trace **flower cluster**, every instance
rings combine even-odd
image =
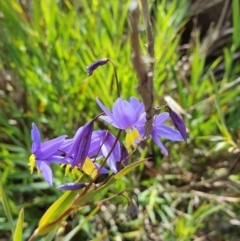
[[[31,136],[33,141],[31,151],[32,153],[29,159],[29,163],[31,174],[36,166],[39,173],[41,172],[44,178],[50,186],[53,182],[53,176],[50,163],[55,163],[67,165],[66,171],[70,169],[82,171],[94,178],[97,177],[90,172],[97,172],[97,174],[105,174],[109,172],[116,173],[120,171],[123,165],[128,165],[129,150],[136,149],[138,144],[146,138],[145,127],[146,119],[146,115],[143,104],[133,97],[128,101],[118,98],[114,104],[111,112],[97,97],[96,102],[105,114],[100,116],[99,118],[114,127],[118,129],[126,132],[124,146],[120,142],[109,130],[93,130],[94,121],[91,121],[79,128],[72,139],[67,139],[66,135],[61,136],[51,140],[41,143],[39,130],[35,124],[32,124]],[[153,140],[161,150],[164,155],[168,155],[168,151],[164,146],[160,139],[161,137],[173,141],[180,141],[187,140],[186,128],[182,119],[174,111],[170,111],[159,114],[154,117],[151,136]],[[84,184],[74,183],[68,183],[59,187],[59,189],[66,189],[71,190],[84,187]],[[163,123],[170,117],[176,129],[169,127]],[[98,160],[105,160],[99,164]],[[106,168],[105,162],[109,166]]]
[[[146,118],[146,114],[143,103],[132,97],[127,101],[119,97],[115,102],[111,111],[97,98],[95,100],[104,113],[104,115],[100,114],[99,118],[119,130],[116,138],[109,130],[98,130],[94,131],[94,119],[78,129],[76,133],[72,139],[67,139],[66,135],[61,136],[51,140],[41,143],[40,137],[40,133],[36,125],[32,124],[31,136],[33,141],[29,161],[30,171],[33,172],[35,165],[40,175],[41,172],[47,184],[52,185],[53,181],[53,176],[50,163],[57,163],[66,166],[66,175],[71,168],[74,174],[79,170],[90,176],[93,182],[97,178],[98,174],[118,173],[122,168],[122,166],[128,164],[131,153],[136,150],[138,145],[149,136],[149,132],[146,136],[145,126],[147,122]],[[150,135],[164,155],[168,155],[168,152],[159,138],[164,138],[173,141],[187,141],[186,127],[181,117],[167,106],[168,111],[154,116],[152,124],[152,131]],[[119,85],[117,79],[116,70],[112,61],[107,58],[95,61],[92,65],[86,67],[90,77],[98,67],[104,65],[110,61],[113,65],[117,84],[118,96],[120,96]],[[86,186],[84,183],[68,183],[57,187],[62,190],[72,190],[82,188]],[[122,131],[126,131],[125,140],[122,145],[120,142],[120,135]],[[164,124],[169,117],[171,119],[175,129]],[[104,161],[99,163],[99,159]]]

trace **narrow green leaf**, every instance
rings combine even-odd
[[[80,231],[84,224],[89,221],[92,216],[93,216],[99,211],[100,207],[101,206],[98,206],[94,208],[86,218],[85,216],[85,219],[67,234],[62,240],[63,241],[68,241],[73,240],[71,239],[75,236],[73,235],[76,235],[78,231]]]
[[[171,224],[170,221],[171,221],[169,217],[163,212],[164,211],[160,209],[158,210],[157,211],[157,212],[161,218],[164,224],[168,226],[167,227],[171,228]]]
[[[167,205],[162,205],[161,207],[165,212],[168,216],[169,218],[173,219],[177,218],[176,217],[172,209]]]
[[[24,217],[24,210],[23,207],[20,211],[16,227],[14,235],[13,241],[22,241],[22,236]]]
[[[54,238],[58,230],[58,227],[56,227],[46,235],[42,241],[50,241],[54,240]]]
[[[96,189],[95,188],[88,190],[88,192],[84,195],[80,197],[81,198],[75,200],[73,206],[77,208],[80,206],[82,206],[87,202],[89,202],[89,200],[93,200],[93,197],[98,194],[102,192],[101,191],[105,189],[109,186],[116,182],[118,180],[113,177],[115,176],[112,176],[107,182]]]
[[[50,206],[50,207],[45,213],[41,219],[38,226],[38,234],[43,235],[41,234],[45,234],[52,230],[57,224],[58,223],[52,223],[58,218],[71,207],[72,204],[74,199],[79,192],[77,191],[67,191],[55,202]]]
[[[22,13],[23,11],[20,5],[21,4],[19,4],[15,1],[11,0],[10,3],[12,5],[13,9],[17,11],[18,13]]]
[[[104,240],[104,238],[109,234],[107,233],[109,232],[105,231],[97,237],[91,240],[92,241],[99,241]]]
[[[8,204],[8,201],[6,196],[2,185],[1,180],[0,181],[0,196],[3,208],[9,223],[10,224],[12,233],[14,234],[14,229],[15,227],[11,213],[10,208]]]
[[[226,203],[221,204],[217,205],[216,206],[213,202],[208,205],[204,205],[204,204],[198,208],[194,214],[192,216],[192,220],[193,218],[196,225],[199,222],[203,222],[201,221],[205,219],[205,218],[222,209],[225,207],[226,207]]]
[[[137,167],[142,164],[147,160],[145,159],[138,161],[133,163],[129,165],[123,169],[118,173],[113,177],[118,180],[119,179],[124,176],[131,171]]]
[[[239,34],[240,28],[239,17],[240,7],[239,0],[233,0],[232,6],[233,10],[232,8],[233,14],[232,13],[233,23],[233,43],[237,46],[239,43]]]

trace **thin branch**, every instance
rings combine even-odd
[[[149,68],[146,68],[145,63],[144,63],[141,55],[139,39],[139,32],[138,28],[139,22],[139,8],[137,0],[132,0],[130,7],[130,25],[132,30],[131,35],[131,45],[133,50],[132,59],[133,66],[136,72],[139,81],[139,85],[137,89],[141,96],[145,107],[146,115],[146,120],[145,126],[146,132],[146,136],[150,135],[152,131],[152,126],[154,113],[153,102],[154,98],[153,97],[153,66],[154,68],[153,60],[154,44],[149,17],[148,10],[148,5],[147,0],[142,0],[143,15],[146,26],[148,41],[148,51],[149,55],[148,58],[150,62]]]
[[[238,203],[240,202],[240,198],[236,197],[219,196],[217,195],[201,192],[202,191],[191,190],[191,194],[192,193],[197,196],[204,197],[211,200],[214,200],[221,203],[224,202],[231,202]]]
[[[146,25],[146,29],[148,42],[148,49],[150,65],[149,69],[148,76],[149,77],[151,77],[151,82],[153,82],[154,63],[154,38],[153,36],[151,23],[149,13],[148,1],[146,0],[141,0],[142,6],[142,11],[144,20]],[[150,76],[150,72],[151,72],[151,76]]]
[[[132,62],[138,78],[139,80],[140,85],[144,83],[146,83],[145,82],[147,78],[147,71],[145,67],[144,63],[141,56],[140,46],[138,34],[139,34],[138,28],[139,22],[139,9],[138,2],[137,0],[133,0],[130,6],[130,23],[132,31],[131,36],[131,44],[133,51],[132,58]]]
[[[206,180],[201,181],[193,183],[180,187],[176,188],[177,187],[166,189],[165,188],[164,192],[188,192],[194,189],[197,190],[204,187],[210,188],[214,187],[214,183],[216,183],[216,182],[228,179],[228,177],[232,174],[237,173],[239,172],[239,168],[238,166],[240,163],[240,154],[231,164],[229,167],[226,171],[226,172],[218,176],[213,177]]]

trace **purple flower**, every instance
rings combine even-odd
[[[121,155],[120,160],[122,161],[118,162],[117,163],[117,167],[118,173],[122,168],[122,164],[128,165],[129,160],[128,155],[129,157],[129,154],[127,150],[123,144],[121,147]]]
[[[128,203],[127,211],[127,215],[129,215],[133,218],[137,218],[138,212],[138,206],[135,200],[131,199],[130,200]]]
[[[92,134],[93,126],[88,124],[83,127],[80,127],[77,131],[73,138],[65,140],[61,147],[61,149],[58,153],[59,155],[62,151],[62,153],[66,153],[65,159],[67,159],[69,163],[66,167],[65,175],[67,175],[70,169],[72,168],[72,172],[74,176],[76,172],[79,169],[83,171],[84,164],[87,158],[89,158],[89,161],[92,161],[96,168],[99,172],[101,174],[107,174],[108,170],[107,169],[103,167],[99,170],[100,166],[91,159],[88,157],[91,157],[95,155],[98,151],[100,147],[100,139],[104,137],[102,135],[98,136],[94,135],[94,131]],[[83,141],[85,137],[86,139],[87,137],[87,142]],[[76,161],[77,165],[73,166]],[[84,133],[85,130],[85,135]]]
[[[180,132],[168,126],[162,124],[168,119],[169,115],[169,113],[165,112],[156,116],[153,123],[153,127],[151,135],[154,141],[162,151],[164,155],[168,156],[168,152],[160,140],[159,137],[163,137],[166,139],[174,141],[182,141],[184,140]],[[138,126],[138,129],[142,137],[146,136],[145,135],[145,128],[143,124],[142,126]]]
[[[29,164],[31,173],[33,173],[34,166],[36,165],[38,169],[42,174],[46,182],[50,185],[52,185],[53,178],[52,171],[50,167],[49,163],[53,162],[56,163],[64,163],[63,157],[55,155],[60,147],[64,141],[66,137],[66,135],[41,143],[39,131],[37,127],[33,122],[32,126],[31,135],[32,141],[33,141],[31,150],[32,154],[29,159]]]
[[[126,136],[125,143],[126,147],[128,148],[131,146],[136,147],[136,142],[142,141],[139,133],[136,127],[140,123],[145,119],[145,115],[144,108],[143,104],[133,97],[131,97],[129,101],[129,102],[122,99],[123,98],[118,98],[114,104],[113,107],[112,112],[111,112],[102,104],[98,98],[96,98],[96,101],[102,110],[105,112],[106,116],[101,116],[100,118],[115,127],[122,130],[126,130],[127,134]]]
[[[100,171],[99,168],[100,170],[100,165],[98,163],[94,163],[94,164],[97,169],[100,175],[101,174],[108,174],[108,170],[104,167],[103,166]]]
[[[86,185],[85,183],[65,183],[67,184],[60,185],[56,188],[58,189],[61,190],[76,190],[84,188]]]
[[[85,160],[88,155],[89,150],[91,141],[91,137],[93,130],[93,123],[94,122],[90,121],[82,127],[78,129],[78,130],[74,138],[73,137],[74,140],[72,145],[69,151],[65,157],[65,159],[70,161],[72,167],[79,166],[77,167],[81,168]]]
[[[91,143],[88,155],[92,157],[98,153],[99,153],[100,156],[104,156],[106,158],[109,154],[107,161],[108,165],[112,171],[112,172],[117,173],[118,171],[117,167],[117,163],[121,161],[121,153],[120,144],[118,140],[114,148],[113,149],[113,145],[116,140],[116,138],[108,131],[96,131],[94,132],[93,133]],[[109,156],[110,151],[112,152]]]
[[[96,61],[92,64],[86,67],[86,68],[88,72],[88,76],[91,76],[92,75],[94,70],[98,68],[99,66],[104,65],[109,61],[107,58],[104,58]]]
[[[185,141],[186,143],[187,139],[187,135],[186,128],[185,124],[183,120],[177,113],[170,109],[169,112],[170,117],[174,125],[181,134],[183,138]]]

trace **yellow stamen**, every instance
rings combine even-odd
[[[125,140],[125,145],[128,150],[129,150],[131,146],[134,148],[136,148],[137,144],[136,146],[136,141],[141,141],[141,137],[140,134],[136,128],[130,129],[130,128],[126,130],[127,132]]]
[[[41,172],[39,168],[37,166],[38,177],[40,177],[41,176]]]
[[[32,175],[35,165],[36,161],[36,157],[33,153],[29,158],[29,164],[28,165],[30,166],[29,170],[30,168],[30,172]]]
[[[65,176],[67,176],[71,168],[72,168],[72,171],[71,171],[74,178],[76,177],[77,170],[79,169],[76,165],[73,169],[72,166],[70,164],[68,165],[66,165],[65,169]],[[61,167],[65,166],[63,163],[61,166]]]
[[[74,178],[76,178],[77,169],[78,171],[79,169],[76,165],[72,170],[73,179]]]
[[[67,176],[71,167],[71,165],[66,165],[65,172],[65,176]]]

